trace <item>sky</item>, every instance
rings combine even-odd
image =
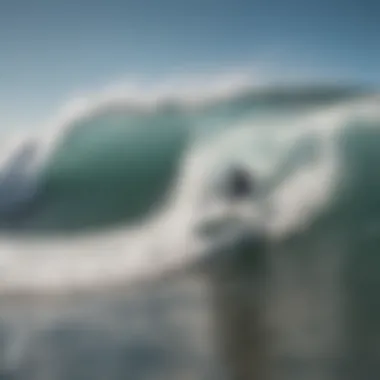
[[[156,81],[175,73],[255,68],[269,72],[278,77],[298,74],[312,77],[341,78],[357,83],[380,83],[380,5],[379,1],[325,0],[262,0],[14,0],[1,0],[0,5],[0,128],[5,125],[10,128],[35,124],[45,119],[64,102],[79,92],[88,91],[137,74]]]

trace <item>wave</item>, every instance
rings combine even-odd
[[[379,149],[379,98],[376,94],[344,87],[293,88],[254,90],[243,87],[223,94],[194,102],[194,93],[188,100],[165,95],[145,104],[131,101],[130,97],[102,98],[77,104],[54,128],[38,136],[18,138],[1,161],[0,200],[1,229],[0,252],[2,291],[53,292],[120,281],[131,281],[164,273],[190,264],[210,254],[215,244],[230,245],[226,228],[234,237],[259,230],[269,240],[279,241],[313,228],[323,221],[329,221],[330,226],[348,216],[350,220],[361,221],[360,227],[373,231],[380,202],[377,194],[378,182],[373,169]],[[231,165],[242,165],[250,171],[257,185],[248,201],[237,203],[224,198],[220,189]],[[206,238],[195,231],[216,211],[210,222],[217,227]],[[219,223],[233,216],[234,223]],[[341,224],[352,230],[354,222]]]

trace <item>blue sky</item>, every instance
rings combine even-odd
[[[278,75],[297,72],[308,72],[311,76],[342,77],[349,80],[370,83],[380,83],[380,5],[377,1],[325,0],[314,1],[272,0],[139,0],[1,0],[0,5],[0,125],[34,124],[50,115],[64,100],[77,91],[90,90],[131,74],[138,73],[154,79],[179,71],[193,71],[255,66],[266,62]]]

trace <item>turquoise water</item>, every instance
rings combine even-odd
[[[380,177],[376,168],[380,158],[380,134],[379,95],[352,88],[310,88],[244,92],[192,106],[175,100],[148,108],[117,103],[95,108],[59,126],[51,136],[44,134],[19,140],[2,161],[0,216],[2,232],[0,246],[2,289],[0,299],[0,377],[20,379],[188,379],[218,379],[244,371],[240,378],[267,378],[268,370],[277,379],[370,379],[378,377],[379,318],[380,262],[378,258],[380,227]],[[221,188],[227,183],[230,165],[239,165],[249,170],[257,185],[247,204],[239,205],[224,197]],[[213,202],[220,212],[205,241],[198,234]],[[189,270],[206,259],[209,265],[196,274]],[[35,149],[23,156],[30,141],[36,142]],[[222,223],[234,212],[236,223]],[[235,240],[224,239],[234,228]]]

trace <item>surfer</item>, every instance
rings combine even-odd
[[[239,200],[248,197],[253,194],[255,188],[253,179],[249,171],[241,167],[234,167],[228,174],[226,183],[225,192],[228,199],[235,200]]]

